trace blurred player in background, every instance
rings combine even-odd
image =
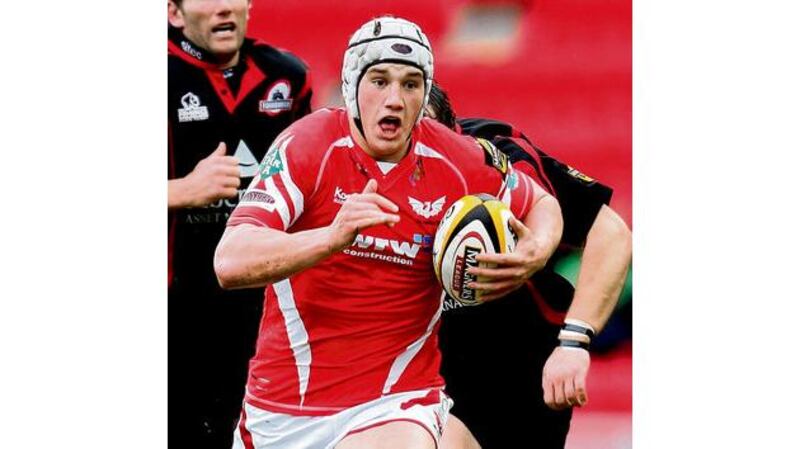
[[[239,187],[250,181],[272,140],[293,121],[310,112],[311,89],[306,68],[295,56],[245,37],[250,5],[249,0],[169,0],[168,4],[169,244],[169,439],[171,447],[228,449],[241,405],[247,362],[253,351],[263,296],[262,290],[225,292],[218,287],[213,270],[213,251],[239,198]]]
[[[589,344],[594,334],[602,329],[613,311],[623,286],[631,256],[631,235],[626,223],[608,206],[612,193],[611,189],[544,153],[512,125],[494,120],[474,118],[457,120],[446,93],[434,83],[426,113],[450,128],[476,138],[486,151],[487,159],[506,158],[516,170],[528,174],[559,199],[563,216],[564,228],[561,245],[572,248],[584,248],[576,290],[549,265],[537,273],[521,288],[496,301],[475,307],[461,307],[452,298],[446,297],[440,332],[442,356],[442,374],[455,404],[451,412],[465,423],[483,449],[522,448],[560,449],[564,447],[571,417],[571,406],[583,406],[588,400],[586,381],[590,363]],[[463,426],[451,426],[446,434],[444,448],[474,448],[476,444]]]
[[[478,144],[422,116],[433,78],[433,57],[428,39],[415,24],[398,18],[382,17],[364,24],[350,39],[341,70],[346,109],[319,110],[291,126],[277,138],[229,222],[216,254],[215,267],[220,283],[227,288],[266,287],[265,307],[255,356],[251,360],[244,407],[234,440],[234,448],[436,448],[452,402],[442,391],[437,331],[441,308],[441,289],[432,270],[431,241],[442,215],[452,203],[468,193],[490,192],[503,199],[519,219],[512,223],[520,238],[514,253],[498,255],[497,263],[530,275],[544,265],[561,237],[561,216],[557,201],[526,175],[487,164]],[[506,288],[507,279],[499,279],[495,270],[487,270],[486,290]]]

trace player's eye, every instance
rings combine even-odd
[[[381,78],[374,78],[373,80],[372,78],[372,83],[377,87],[383,87],[387,84],[386,83],[385,79]]]
[[[418,88],[419,87],[419,83],[416,81],[406,81],[405,84],[405,88],[409,90],[413,90]]]

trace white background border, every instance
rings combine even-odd
[[[796,161],[800,146],[799,5],[786,1],[638,1],[634,2],[634,248],[635,260],[634,446],[638,449],[748,447],[785,447],[796,440],[797,368],[798,237]],[[6,5],[3,28],[3,160],[0,171],[6,206],[2,215],[2,289],[0,293],[0,447],[166,448],[167,413],[166,287],[166,70],[164,4],[41,1]]]

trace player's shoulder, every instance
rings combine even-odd
[[[432,150],[443,158],[453,161],[471,158],[470,153],[477,153],[480,148],[475,140],[467,136],[460,135],[438,122],[428,118],[424,118],[419,125],[419,143]]]
[[[425,119],[421,122],[422,134],[421,142],[434,148],[457,167],[464,168],[479,169],[484,166],[492,167],[498,170],[502,175],[508,171],[508,159],[490,140],[465,134],[459,134],[433,120]]]
[[[475,137],[479,137],[487,139],[492,139],[498,136],[513,136],[516,132],[514,126],[509,123],[494,119],[486,118],[464,118],[457,121],[462,133],[468,135]]]
[[[308,71],[308,66],[296,55],[289,51],[275,47],[263,41],[248,38],[243,45],[243,49],[263,71],[264,69],[270,73],[280,73],[285,76],[304,77]]]
[[[346,112],[342,109],[321,108],[307,115],[296,121],[280,134],[275,140],[276,142],[291,139],[287,147],[292,154],[310,161],[321,157],[329,147],[339,141],[349,139],[349,134],[343,126],[346,121]]]

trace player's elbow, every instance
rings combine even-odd
[[[214,260],[214,269],[218,283],[223,289],[231,289],[238,286],[240,277],[235,267],[236,267],[235,263],[231,259],[231,257],[225,254],[221,244],[217,249]]]
[[[231,289],[241,287],[244,281],[244,274],[231,246],[233,244],[227,230],[216,249],[213,262],[215,274],[219,285],[224,289]]]

